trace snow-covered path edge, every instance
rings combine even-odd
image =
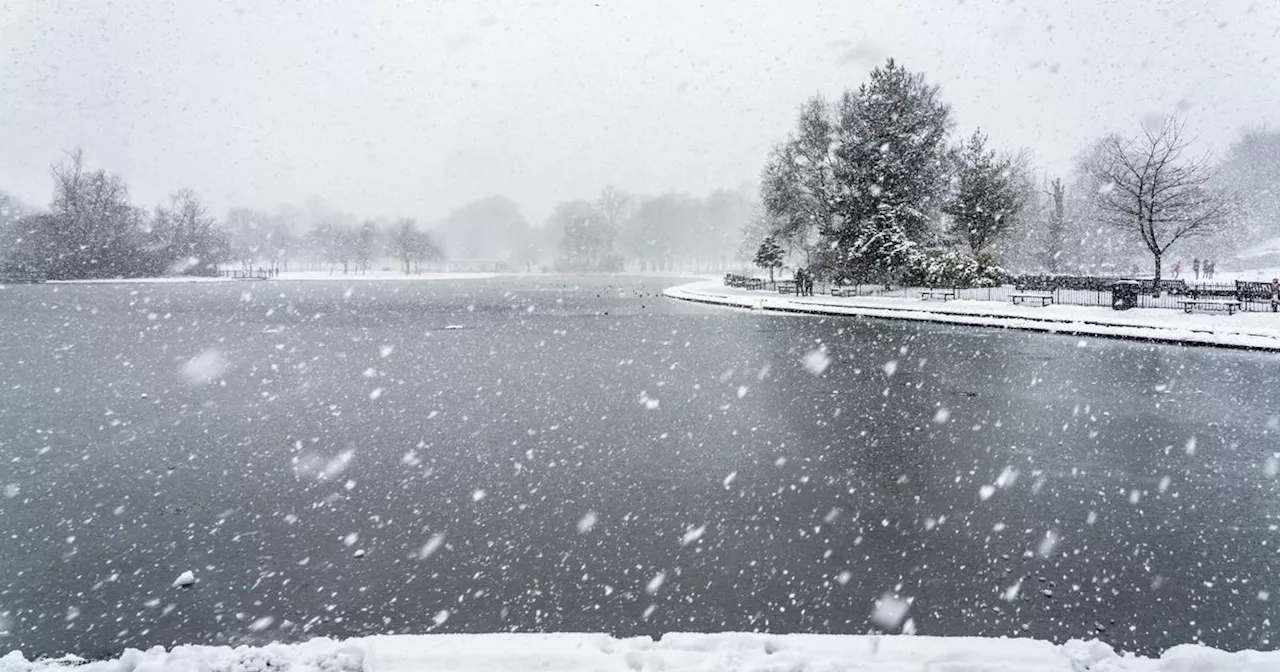
[[[1175,646],[1157,659],[1117,655],[1107,644],[1074,640],[1060,646],[1042,640],[959,637],[718,633],[714,634],[670,633],[656,640],[645,637],[621,639],[604,634],[500,634],[464,635],[383,635],[345,640],[317,639],[297,644],[271,644],[259,647],[179,646],[167,651],[160,646],[146,651],[128,650],[117,659],[84,663],[75,658],[29,662],[16,652],[0,657],[0,672],[94,672],[286,670],[397,672],[419,671],[490,672],[522,670],[631,672],[645,669],[691,672],[788,670],[798,672],[876,671],[963,672],[1273,672],[1280,668],[1280,652],[1225,652],[1194,645]]]
[[[1000,328],[1061,334],[1139,340],[1188,345],[1271,351],[1280,351],[1280,317],[1275,329],[1241,328],[1213,325],[1207,320],[1224,316],[1187,315],[1174,310],[1147,310],[1142,313],[1159,313],[1146,324],[1130,310],[1124,321],[1103,318],[1108,310],[1071,306],[1051,306],[1040,310],[1041,314],[1027,315],[1028,308],[989,301],[956,301],[937,303],[908,299],[873,297],[800,297],[722,287],[718,282],[704,281],[667,288],[662,294],[672,299],[765,312],[818,315],[857,316]],[[1099,314],[1086,317],[1056,317],[1054,313],[1065,308],[1077,313],[1090,312]]]

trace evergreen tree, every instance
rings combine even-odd
[[[968,244],[975,255],[981,253],[1000,236],[1012,227],[1022,207],[1021,198],[1013,179],[1011,162],[1007,159],[1000,159],[986,147],[986,137],[978,130],[957,149],[955,159],[955,189],[943,206],[943,211],[952,218],[955,228]]]
[[[909,257],[911,248],[927,241],[933,233],[931,225],[940,207],[947,174],[946,138],[951,124],[950,108],[939,99],[937,86],[928,85],[921,74],[909,72],[891,60],[871,72],[870,81],[855,91],[846,92],[839,103],[835,137],[833,176],[838,186],[836,223],[827,236],[834,256],[855,273],[875,269],[893,271]]]
[[[770,282],[774,282],[774,270],[781,267],[785,252],[777,242],[773,235],[768,235],[761,243],[755,254],[754,263],[761,268],[768,268],[770,275]]]

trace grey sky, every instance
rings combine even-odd
[[[675,188],[695,193],[754,179],[771,144],[789,131],[798,103],[815,92],[833,95],[864,80],[867,71],[889,54],[939,85],[956,112],[959,134],[980,125],[998,146],[1030,146],[1050,172],[1063,170],[1084,142],[1108,129],[1133,130],[1141,118],[1184,108],[1194,132],[1220,150],[1247,124],[1280,125],[1280,2],[1269,0],[1070,0],[930,2],[675,0],[524,2],[399,2],[371,0],[341,2],[0,0],[0,188],[39,205],[49,201],[48,165],[65,149],[83,146],[91,163],[125,176],[138,203],[155,204],[171,189],[193,186],[220,211],[231,205],[269,206],[314,195],[361,215],[414,215],[432,221],[471,198],[501,192],[521,202],[529,219],[539,222],[558,200],[592,196],[608,182],[646,193]]]

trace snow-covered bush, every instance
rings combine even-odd
[[[983,254],[972,256],[951,248],[932,248],[914,254],[906,267],[905,280],[907,284],[934,287],[985,287],[998,286],[1007,282],[1008,272],[995,264],[989,255]]]

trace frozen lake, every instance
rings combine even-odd
[[[1279,363],[1273,355],[889,321],[755,315],[658,298],[671,279],[548,277],[430,282],[280,282],[168,285],[11,286],[0,293],[0,652],[105,654],[153,644],[255,642],[390,632],[602,631],[625,636],[673,631],[868,632],[873,601],[888,591],[911,599],[910,622],[920,634],[1096,637],[1131,651],[1151,652],[1191,640],[1227,648],[1274,648],[1280,562]],[[197,581],[189,590],[171,586],[188,569]]]

